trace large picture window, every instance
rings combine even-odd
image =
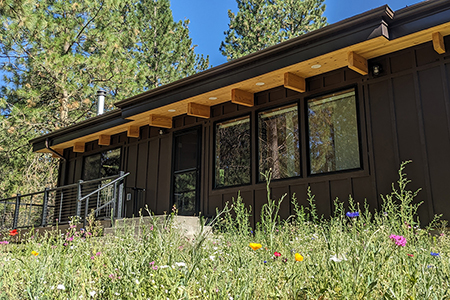
[[[259,140],[258,147],[259,159],[258,157],[260,175],[259,180],[263,182],[264,178],[261,173],[265,173],[267,170],[272,169],[272,178],[277,179],[293,177],[300,175],[300,161],[299,138],[298,113],[297,104],[287,106],[267,111],[262,112],[258,114],[258,134]]]
[[[85,157],[84,161],[83,172],[83,180],[90,180],[117,175],[118,175],[120,170],[120,164],[121,148],[114,149],[105,151]]]
[[[250,167],[251,155],[250,146],[251,142],[250,137],[250,116],[246,116],[241,118],[219,123],[216,124],[215,155],[215,187],[224,187],[248,184],[250,183]]]
[[[308,112],[310,159],[310,173],[315,174],[339,171],[360,168],[360,153],[358,132],[355,90],[352,89],[313,99],[308,100]]]

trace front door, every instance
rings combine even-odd
[[[178,210],[178,215],[198,215],[199,208],[200,174],[200,162],[201,128],[197,128],[192,130],[182,131],[174,134],[174,164],[172,180],[173,184],[172,191],[172,202]]]

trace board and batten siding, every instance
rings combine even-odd
[[[259,110],[299,101],[300,124],[301,177],[273,181],[271,185],[272,197],[276,199],[287,193],[281,206],[280,215],[286,219],[294,211],[290,200],[295,192],[298,204],[307,205],[307,192],[308,185],[315,196],[318,213],[329,217],[333,210],[333,203],[336,198],[346,202],[350,194],[362,206],[365,200],[373,208],[380,208],[381,196],[390,193],[393,182],[398,181],[398,169],[402,161],[413,160],[404,170],[411,181],[408,187],[413,190],[421,188],[416,201],[424,201],[419,210],[420,220],[424,223],[430,221],[434,214],[443,214],[445,219],[450,219],[450,94],[450,52],[440,55],[435,52],[430,42],[370,60],[369,65],[380,64],[383,70],[379,76],[362,76],[347,68],[337,70],[307,79],[307,92],[299,93],[280,87],[255,94],[255,106],[250,108],[228,102],[211,107],[211,119],[202,119],[184,115],[173,119],[173,128],[160,134],[159,129],[146,126],[140,128],[140,138],[129,138],[123,133],[112,136],[111,146],[98,146],[97,141],[86,144],[86,153],[73,153],[70,148],[63,152],[68,161],[61,163],[59,185],[74,183],[81,178],[83,157],[103,150],[122,147],[122,169],[130,174],[126,181],[126,193],[133,193],[132,188],[145,188],[144,196],[140,205],[147,205],[156,215],[171,211],[171,201],[173,132],[201,126],[201,170],[200,211],[202,215],[212,216],[240,193],[244,203],[252,208],[252,225],[258,222],[261,208],[267,200],[265,183],[257,183],[256,146],[256,117]],[[308,148],[306,114],[306,99],[351,87],[356,89],[357,106],[362,170],[307,176],[307,162]],[[251,184],[237,187],[213,189],[214,163],[214,123],[244,115],[251,115],[252,145]],[[126,217],[132,216],[134,201],[125,201]],[[450,49],[450,37],[445,37],[446,49]]]

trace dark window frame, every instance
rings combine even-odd
[[[94,152],[89,154],[90,155],[83,155],[82,166],[81,175],[81,179],[86,181],[86,179],[84,177],[86,165],[86,158],[91,157],[91,156],[100,154],[100,156],[102,152],[112,151],[113,150],[120,149],[119,164],[119,171],[120,173],[123,163],[123,151],[122,146],[117,147],[116,145],[115,147],[107,148],[108,149],[101,148]],[[103,177],[97,177],[99,178],[91,179],[92,180],[99,179]]]
[[[252,142],[253,138],[252,135],[254,132],[254,127],[252,124],[253,117],[252,116],[253,112],[246,112],[246,113],[223,119],[218,120],[213,123],[213,142],[212,149],[213,147],[212,166],[212,190],[219,190],[239,187],[253,185],[253,161],[252,157],[253,151]],[[248,116],[249,122],[249,126],[250,138],[249,142],[250,152],[249,166],[250,170],[249,174],[250,178],[249,179],[249,183],[241,184],[226,186],[216,186],[216,159],[217,129],[217,124],[226,122],[238,119],[244,118]]]
[[[295,99],[282,104],[278,103],[274,105],[264,107],[255,111],[255,125],[256,129],[255,133],[256,143],[255,141],[256,149],[255,161],[256,171],[256,184],[265,183],[267,182],[260,179],[259,163],[260,155],[259,146],[260,148],[259,127],[259,114],[262,112],[273,110],[296,104],[297,106],[298,131],[299,135],[298,138],[299,142],[299,146],[298,150],[299,154],[299,175],[285,178],[271,179],[271,182],[278,181],[290,180],[304,177],[303,170],[302,138],[301,115],[302,114],[300,105],[301,99]]]
[[[304,98],[303,102],[305,118],[304,122],[305,126],[306,148],[307,149],[306,158],[307,177],[314,177],[327,176],[335,174],[347,173],[364,170],[363,149],[363,140],[361,118],[359,90],[357,84],[352,84],[329,90],[318,93]],[[357,132],[359,155],[359,167],[349,169],[311,174],[311,161],[309,141],[310,141],[309,119],[308,112],[308,101],[315,98],[322,97],[336,93],[354,89],[355,99],[355,110],[356,116]]]

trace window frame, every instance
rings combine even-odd
[[[352,172],[365,170],[364,169],[363,149],[362,132],[361,115],[359,95],[358,85],[349,85],[326,91],[306,97],[304,99],[305,128],[306,148],[307,151],[305,160],[307,172],[307,177],[314,177],[327,176],[335,174],[347,173]],[[322,97],[336,93],[347,91],[348,90],[354,90],[355,104],[355,108],[357,129],[359,160],[359,167],[349,169],[327,172],[312,174],[311,171],[311,159],[310,150],[311,150],[309,145],[310,141],[309,119],[308,108],[308,101],[317,98]]]
[[[81,179],[85,181],[90,181],[85,179],[84,178],[85,170],[86,166],[85,161],[86,163],[86,158],[87,158],[94,155],[100,154],[103,152],[111,151],[113,150],[120,149],[120,153],[119,160],[120,162],[119,167],[119,171],[120,173],[123,163],[122,159],[123,159],[123,148],[122,146],[116,147],[118,146],[114,147],[113,147],[105,149],[97,149],[100,151],[96,151],[87,155],[83,155],[82,166],[81,175]],[[97,177],[99,178],[91,179],[89,180],[94,180],[103,178],[105,177]]]
[[[302,136],[301,115],[302,113],[300,103],[302,99],[295,99],[282,104],[278,103],[274,105],[264,107],[255,111],[255,135],[254,139],[256,139],[255,144],[255,153],[256,151],[255,160],[256,184],[266,183],[266,181],[260,179],[260,169],[259,160],[261,154],[259,150],[260,146],[259,127],[259,114],[263,112],[285,107],[297,104],[297,115],[298,129],[299,137],[298,135],[299,145],[298,149],[299,157],[299,175],[285,178],[271,179],[271,182],[278,181],[291,180],[293,179],[304,178],[303,170],[302,147]]]
[[[252,157],[253,149],[253,139],[252,134],[253,136],[254,127],[252,124],[252,112],[246,112],[248,113],[241,114],[231,117],[223,119],[218,120],[213,123],[213,142],[212,149],[213,147],[212,166],[212,190],[219,190],[239,187],[253,185],[253,161]],[[240,184],[227,186],[216,186],[216,158],[217,152],[216,154],[217,136],[217,124],[244,118],[248,116],[249,124],[249,133],[250,131],[249,146],[250,155],[249,162],[249,183]]]

